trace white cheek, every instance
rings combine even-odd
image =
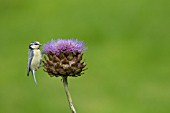
[[[30,47],[35,48],[39,48],[39,45],[33,45]]]

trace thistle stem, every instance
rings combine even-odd
[[[68,86],[67,77],[63,77],[63,83],[64,87],[67,97],[69,103],[70,109],[72,113],[76,113],[76,111],[73,105],[70,93],[69,94]]]

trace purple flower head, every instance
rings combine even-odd
[[[43,52],[47,54],[48,53],[51,51],[56,54],[58,55],[60,53],[70,52],[74,52],[78,51],[80,53],[85,50],[87,49],[84,47],[84,43],[83,41],[79,41],[76,39],[77,40],[71,39],[66,40],[62,39],[57,39],[59,40],[53,40],[49,42],[43,46]]]

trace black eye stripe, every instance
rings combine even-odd
[[[40,43],[38,42],[31,42],[29,46],[38,45],[40,46]]]

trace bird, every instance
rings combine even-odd
[[[40,46],[41,46],[43,45],[39,43],[41,42],[36,41],[35,42],[31,42],[29,45],[29,49],[28,64],[27,71],[27,75],[28,77],[31,70],[31,72],[35,83],[37,86],[37,83],[35,75],[35,71],[37,71],[40,67],[42,59],[42,54],[40,50]]]

